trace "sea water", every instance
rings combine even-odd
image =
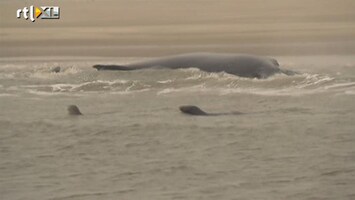
[[[96,58],[72,57],[0,58],[0,199],[12,200],[33,199],[39,200],[142,199],[292,199],[355,199],[355,56],[315,56],[275,57],[283,68],[299,72],[293,76],[278,74],[266,79],[243,78],[224,73],[207,73],[194,68],[181,70],[153,69],[130,71],[97,71],[91,67],[95,64],[122,64],[145,58]],[[231,112],[238,111],[245,114],[208,117],[183,115],[177,108],[182,105],[195,105],[208,112]],[[67,112],[67,105],[78,105],[83,116],[70,116]],[[59,66],[61,70],[57,73],[52,70]]]

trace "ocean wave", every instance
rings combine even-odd
[[[338,89],[347,88],[351,88],[355,87],[355,82],[346,82],[344,83],[338,83],[331,85],[323,87],[326,89]]]
[[[98,72],[86,63],[76,64],[75,63],[63,65],[59,63],[43,63],[41,64],[33,64],[26,68],[21,64],[14,68],[13,65],[3,65],[0,68],[4,73],[0,74],[0,84],[3,85],[2,90],[14,91],[21,91],[33,94],[46,95],[53,93],[80,93],[103,92],[126,94],[132,91],[140,91],[155,90],[157,95],[161,95],[182,92],[213,92],[220,95],[224,95],[238,93],[242,93],[264,95],[301,95],[332,91],[345,92],[346,89],[350,95],[355,82],[341,81],[337,80],[336,78],[326,74],[320,74],[302,73],[291,76],[283,74],[276,74],[266,79],[248,78],[240,77],[223,72],[213,73],[202,71],[196,68],[192,68],[175,70],[162,69],[158,70],[141,70],[126,72],[115,71],[109,72]],[[61,68],[59,72],[54,72],[52,68],[60,65]]]
[[[106,80],[97,80],[74,84],[75,83],[69,83],[47,84],[29,85],[25,85],[8,88],[6,89],[13,91],[19,92],[21,91],[27,93],[39,95],[43,96],[43,95],[47,96],[54,95],[64,95],[66,94],[71,95],[78,94],[79,96],[85,94],[89,94],[95,92],[108,92],[111,94],[128,94],[134,92],[138,92],[147,91],[151,86],[143,83],[139,81],[127,80],[123,80],[119,79],[119,80],[110,81]]]
[[[298,83],[296,87],[299,88],[307,88],[317,86],[324,84],[326,84],[331,82],[336,79],[334,78],[326,75],[314,74],[308,74],[306,73],[302,75],[304,78],[304,80]]]
[[[28,77],[32,78],[49,79],[58,78],[69,75],[78,74],[83,71],[79,68],[74,66],[66,67],[60,67],[60,72],[55,72],[54,69],[58,65],[52,65],[54,66],[38,67],[37,67],[27,75]]]
[[[17,97],[18,95],[17,94],[5,93],[0,93],[0,97]]]
[[[355,90],[346,90],[344,93],[348,95],[355,95]]]

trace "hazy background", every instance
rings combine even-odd
[[[351,55],[355,53],[355,0],[218,0],[99,0],[22,1],[6,0],[0,0],[1,43],[0,57],[25,56],[153,56],[173,53],[197,51],[230,52],[242,52],[266,55]],[[37,19],[34,23],[21,19],[16,19],[16,9],[32,5],[39,6],[46,5],[61,6],[61,20],[45,20]]]

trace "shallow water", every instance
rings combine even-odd
[[[355,124],[355,58],[350,56],[301,56],[297,57],[276,57],[284,68],[300,72],[295,76],[277,75],[263,80],[243,78],[223,73],[208,73],[195,69],[175,70],[97,71],[90,67],[98,63],[126,63],[143,58],[77,58],[63,57],[0,59],[0,199],[184,199],[353,199],[355,182]],[[242,112],[246,114],[209,117],[186,116],[180,113],[177,107],[188,104],[197,105],[207,112]],[[84,115],[79,117],[67,115],[66,107],[72,104],[78,105]],[[57,73],[50,71],[57,66],[61,66],[61,72]]]

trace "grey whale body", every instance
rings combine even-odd
[[[266,57],[244,54],[215,53],[214,53],[192,53],[188,54],[184,54],[150,59],[125,65],[103,65],[99,64],[92,66],[98,70],[125,70],[123,71],[151,68],[167,68],[171,69],[190,68],[197,68],[203,71],[210,72],[224,72],[242,77],[257,78],[266,78],[277,73],[281,73],[285,72],[281,70],[278,63],[275,59]]]

